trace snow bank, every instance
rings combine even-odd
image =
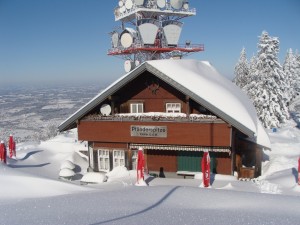
[[[90,172],[86,173],[81,179],[81,182],[84,183],[97,184],[102,183],[104,182],[106,178],[104,173],[98,172]]]
[[[62,170],[63,169],[68,169],[72,170],[76,168],[75,167],[74,163],[69,160],[65,160],[61,165],[60,169]]]
[[[59,173],[59,177],[64,178],[69,178],[71,179],[75,174],[75,173],[72,169],[66,168],[62,168],[64,169],[61,169]]]
[[[127,169],[127,168],[123,166],[119,166],[114,168],[113,169],[113,170],[107,173],[106,174],[107,178],[107,182],[110,182],[121,179],[128,178],[130,177],[130,173]]]

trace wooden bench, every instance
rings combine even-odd
[[[176,172],[178,176],[183,176],[185,180],[186,176],[195,176],[195,175],[200,173],[201,172],[197,172],[185,171],[178,171]]]

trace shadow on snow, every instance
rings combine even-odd
[[[177,186],[173,188],[159,200],[159,201],[148,207],[143,210],[139,211],[129,215],[123,216],[116,218],[103,221],[96,223],[90,224],[92,225],[96,225],[103,224],[120,220],[131,217],[141,214],[142,214],[158,206],[164,202],[169,196],[179,188],[179,186]]]

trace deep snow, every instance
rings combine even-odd
[[[212,185],[210,189],[201,188],[201,174],[198,179],[147,178],[148,186],[144,187],[135,186],[136,176],[136,171],[126,171],[122,167],[108,174],[108,182],[84,185],[80,181],[87,172],[87,157],[79,152],[87,149],[86,143],[77,141],[76,130],[61,134],[50,140],[39,143],[34,142],[17,144],[17,160],[8,159],[8,165],[0,164],[0,204],[1,210],[0,225],[7,224],[11,225],[20,224],[210,224],[214,225],[219,224],[299,224],[300,216],[300,186],[296,184],[298,158],[300,154],[300,131],[295,122],[290,121],[275,133],[269,132],[271,141],[272,151],[266,151],[264,156],[263,175],[257,179],[250,181],[239,181],[233,176],[212,175]],[[76,174],[72,181],[60,179],[59,174],[61,168],[71,166],[66,161],[72,162],[75,166],[74,170]]]

